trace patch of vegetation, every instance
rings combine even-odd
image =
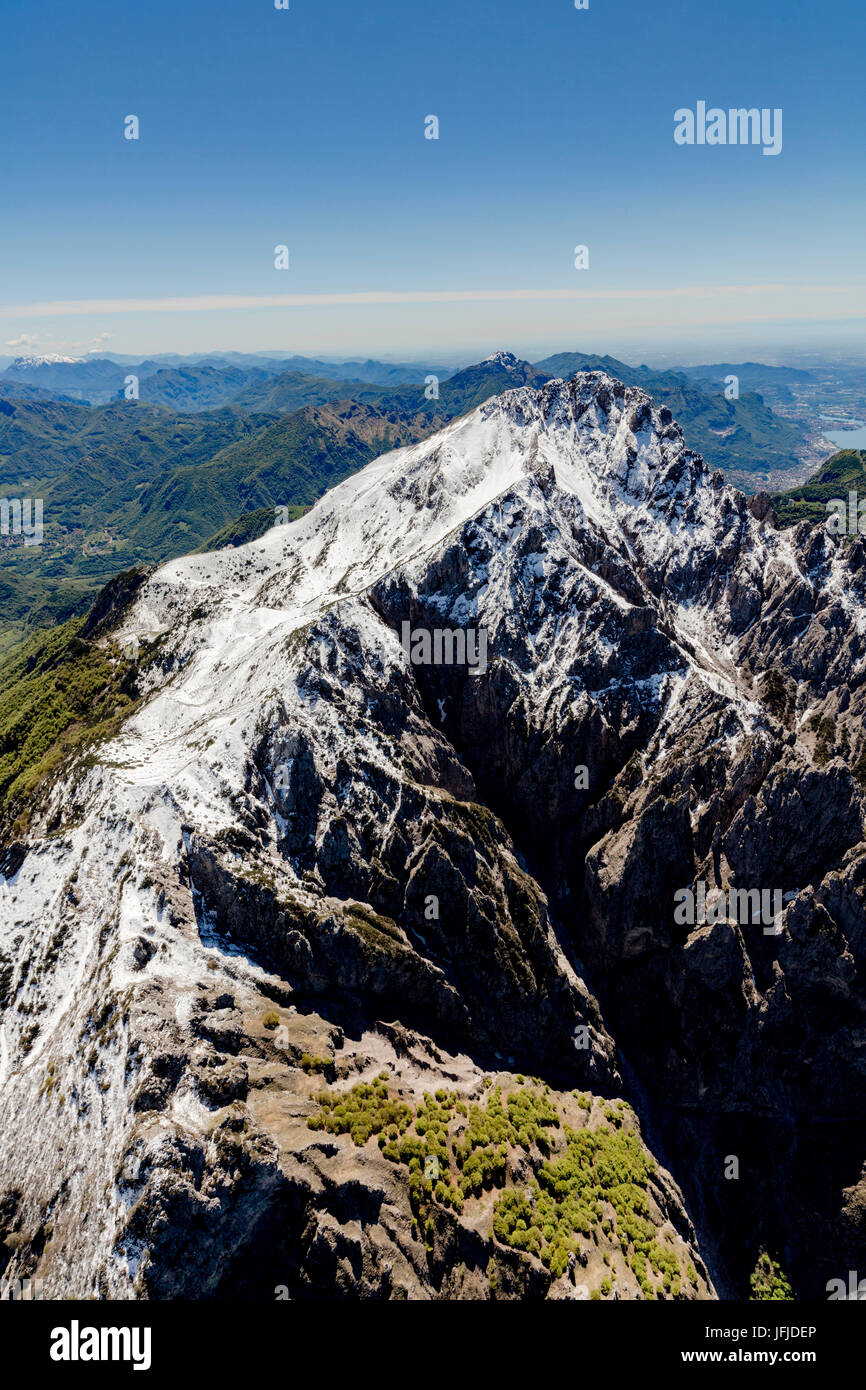
[[[779,1262],[772,1259],[768,1252],[762,1251],[750,1277],[751,1299],[755,1301],[794,1301],[793,1289]]]
[[[361,1146],[373,1135],[393,1131],[396,1138],[402,1137],[414,1118],[412,1108],[404,1102],[390,1099],[387,1084],[378,1078],[372,1083],[357,1083],[349,1091],[341,1093],[322,1092],[317,1098],[320,1107],[319,1112],[308,1119],[308,1127],[313,1130],[323,1130],[335,1134],[349,1134],[356,1145]]]
[[[419,1226],[425,1229],[432,1201],[461,1211],[466,1199],[506,1182],[508,1144],[529,1150],[535,1144],[544,1154],[551,1152],[547,1131],[561,1123],[554,1107],[542,1093],[524,1088],[508,1097],[504,1105],[499,1086],[488,1092],[485,1105],[468,1104],[456,1093],[441,1088],[434,1095],[427,1093],[415,1111],[404,1102],[390,1099],[386,1083],[379,1078],[373,1083],[358,1083],[347,1092],[336,1094],[326,1092],[319,1095],[320,1110],[307,1121],[310,1128],[350,1134],[358,1145],[377,1134],[384,1157],[408,1167],[410,1204]],[[455,1119],[466,1120],[459,1133],[452,1133],[449,1127]]]
[[[774,508],[781,527],[790,527],[802,521],[813,523],[825,523],[829,515],[826,504],[833,498],[848,499],[848,491],[857,491],[862,495],[866,487],[866,450],[847,449],[837,452],[805,483],[772,497]]]
[[[333,1065],[333,1058],[327,1055],[323,1056],[315,1055],[303,1052],[300,1059],[300,1064],[302,1068],[307,1074],[320,1073],[325,1071]]]
[[[607,1217],[607,1208],[613,1208],[611,1226],[646,1298],[655,1298],[657,1289],[650,1275],[670,1276],[667,1287],[675,1297],[681,1286],[681,1271],[674,1251],[659,1244],[652,1222],[648,1220],[647,1184],[654,1165],[636,1134],[603,1126],[597,1129],[565,1130],[566,1149],[554,1162],[542,1164],[537,1173],[538,1188],[506,1192],[495,1207],[494,1232],[503,1243],[538,1254],[555,1278],[566,1271],[570,1255],[580,1252],[579,1236],[588,1239]]]
[[[344,919],[364,937],[372,941],[373,945],[380,946],[383,935],[404,947],[405,943],[400,929],[392,919],[376,913],[369,908],[353,901],[344,908]]]
[[[0,677],[0,827],[17,835],[26,827],[37,787],[56,772],[60,765],[91,742],[113,737],[137,701],[136,678],[140,662],[148,652],[139,652],[139,664],[127,658],[116,647],[88,634],[88,621],[78,618],[31,637],[15,648]]]
[[[814,756],[819,766],[824,766],[829,760],[836,742],[835,722],[830,718],[816,715],[809,720],[809,727],[816,735],[816,742]]]
[[[357,1145],[376,1135],[384,1157],[407,1167],[414,1232],[431,1240],[431,1213],[436,1204],[461,1212],[465,1203],[492,1189],[503,1189],[493,1208],[493,1233],[502,1244],[540,1258],[555,1279],[566,1271],[571,1255],[580,1252],[580,1238],[588,1240],[600,1231],[617,1239],[646,1297],[679,1297],[687,1276],[697,1283],[692,1267],[684,1274],[673,1248],[660,1243],[650,1218],[647,1187],[654,1165],[636,1133],[623,1127],[573,1130],[565,1125],[546,1088],[526,1082],[505,1097],[500,1086],[487,1087],[483,1103],[469,1102],[443,1087],[415,1108],[389,1094],[386,1074],[369,1083],[358,1083],[345,1093],[322,1092],[316,1097],[320,1109],[306,1121],[311,1129],[350,1134]],[[528,1186],[509,1186],[508,1148],[523,1150],[536,1176]],[[620,1127],[630,1107],[607,1107]],[[589,1097],[580,1096],[581,1108],[591,1108]]]
[[[852,774],[856,781],[866,789],[866,740],[859,747],[856,759],[853,763],[851,768]]]
[[[220,848],[225,848],[234,853],[241,855],[249,852],[257,847],[257,842],[251,834],[239,826],[229,826],[218,831],[214,836],[214,843]],[[243,813],[241,808],[239,814]]]
[[[770,712],[783,723],[788,724],[794,705],[795,695],[789,690],[787,680],[781,672],[775,669],[771,669],[763,674],[761,692],[763,702]]]

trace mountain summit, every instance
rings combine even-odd
[[[612,1278],[628,1298],[742,1293],[763,1249],[785,1250],[795,1284],[817,1290],[829,1275],[824,1228],[833,1222],[839,1268],[864,1248],[861,1114],[866,1097],[863,787],[865,547],[807,527],[777,532],[767,498],[746,499],[687,448],[669,410],[601,371],[509,389],[421,443],[384,455],[325,495],[307,515],[243,547],[175,560],[94,610],[88,636],[129,667],[138,704],[118,736],[58,773],[5,864],[0,1149],[17,1266],[38,1269],[53,1296],[259,1296],[270,1287],[384,1297],[580,1296]],[[778,892],[783,904],[770,929],[731,913],[732,894]],[[702,921],[674,910],[687,893],[725,903]],[[79,1204],[93,1190],[107,1197],[82,1225]],[[735,1154],[750,1182],[725,1182],[728,1155]],[[803,1188],[810,1164],[829,1180]]]

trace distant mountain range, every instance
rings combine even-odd
[[[533,365],[501,351],[483,362],[456,370],[432,364],[386,363],[377,360],[334,362],[305,357],[216,356],[185,360],[147,359],[137,364],[105,358],[21,358],[0,374],[0,398],[62,398],[96,406],[124,398],[124,383],[134,376],[139,400],[187,414],[229,407],[254,413],[291,413],[301,408],[349,399],[436,423],[459,416],[500,391],[586,370],[606,370],[626,384],[639,385],[672,409],[692,446],[740,487],[765,486],[819,460],[809,452],[810,430],[803,418],[795,418],[802,393],[814,404],[824,392],[829,403],[849,402],[850,383],[843,377],[842,396],[834,375],[756,363],[707,365],[661,372],[644,365],[635,367],[611,357],[572,352],[555,354]],[[738,380],[738,399],[726,400],[725,385],[733,376]],[[783,410],[782,418],[771,408],[775,404]]]
[[[424,380],[429,373],[445,376],[453,369],[416,363],[387,363],[369,359],[362,361],[331,362],[299,356],[269,358],[239,354],[191,359],[147,359],[139,362],[101,357],[72,358],[51,354],[17,358],[0,375],[0,396],[30,395],[28,388],[91,405],[100,405],[124,398],[125,384],[130,375],[138,379],[140,398],[184,411],[200,411],[231,402],[245,389],[285,373],[384,386]]]

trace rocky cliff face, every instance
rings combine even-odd
[[[41,1276],[48,1296],[454,1297],[743,1296],[761,1248],[771,1249],[806,1298],[864,1258],[866,1042],[863,802],[865,548],[806,527],[780,534],[767,507],[722,485],[644,393],[595,372],[505,393],[424,443],[383,457],[328,494],[306,517],[242,548],[172,562],[147,579],[104,640],[141,642],[143,701],[121,735],[46,787],[27,843],[7,847],[4,869],[0,1137],[5,1276]],[[736,895],[763,894],[779,911],[753,922]]]

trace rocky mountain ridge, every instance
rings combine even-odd
[[[0,1200],[8,1277],[36,1273],[54,1296],[313,1296],[426,1297],[743,1296],[761,1249],[777,1254],[804,1298],[863,1256],[864,910],[863,787],[855,772],[864,737],[864,549],[807,526],[778,532],[767,498],[744,498],[687,449],[669,411],[601,372],[509,390],[421,443],[381,457],[331,491],[304,517],[243,547],[175,560],[149,576],[127,608],[99,619],[107,646],[137,647],[138,706],[118,737],[57,777],[3,866]],[[675,893],[703,882],[712,892],[782,890],[785,909],[772,931],[722,915],[687,927],[674,920]],[[409,632],[485,633],[485,667],[407,661]]]

